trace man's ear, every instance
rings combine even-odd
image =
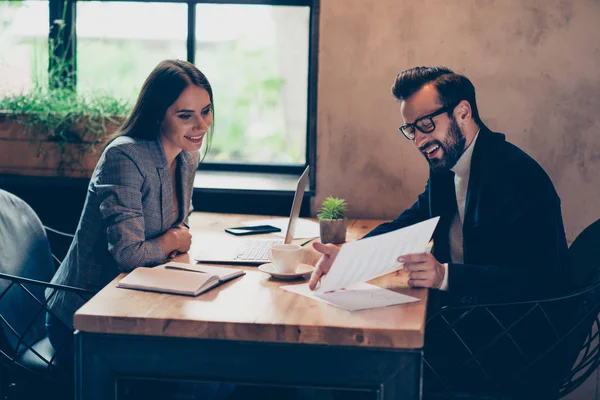
[[[472,119],[472,112],[471,107],[469,102],[465,100],[461,100],[455,108],[455,117],[458,121],[463,122],[465,122],[471,119]]]

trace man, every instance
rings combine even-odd
[[[430,176],[425,189],[416,202],[391,222],[382,224],[364,237],[373,236],[392,231],[438,216],[440,220],[433,237],[434,245],[432,253],[411,254],[399,258],[409,273],[409,286],[437,289],[442,304],[470,304],[489,300],[535,298],[555,291],[561,278],[565,276],[567,247],[560,208],[560,200],[549,177],[535,161],[515,146],[505,141],[505,135],[491,132],[481,121],[475,98],[475,89],[469,79],[444,67],[415,67],[398,75],[391,90],[399,103],[404,124],[399,130],[423,154],[430,166]],[[322,275],[328,272],[340,249],[330,244],[315,243],[314,248],[323,254],[309,281],[311,289],[315,288]]]
[[[429,163],[430,173],[425,190],[413,205],[392,221],[379,226],[365,236],[373,236],[396,230],[439,215],[440,219],[434,234],[432,253],[409,254],[398,258],[408,272],[410,286],[430,288],[428,316],[440,305],[466,305],[494,301],[513,301],[546,296],[565,288],[567,247],[560,207],[560,200],[547,174],[532,158],[506,140],[503,134],[491,132],[481,121],[476,103],[474,86],[467,78],[443,67],[415,67],[399,74],[392,88],[393,95],[400,103],[400,110],[404,123],[400,128],[401,133],[416,146]],[[498,337],[497,323],[485,311],[473,313],[462,321],[461,341],[446,330],[448,321],[428,320],[425,353],[427,365],[450,376],[452,384],[467,391],[488,391],[486,377],[477,375],[478,366],[461,375],[455,371],[472,357],[471,350],[465,350],[465,343],[472,349]],[[499,343],[494,354],[487,353],[496,377],[516,372],[522,358],[509,352],[515,347],[510,343]],[[335,245],[315,243],[314,248],[322,254],[309,283],[311,290],[316,287],[322,275],[328,272],[339,251]],[[530,324],[523,324],[511,339],[528,346],[550,332],[537,321]],[[519,319],[521,310],[510,310],[502,316],[511,323]],[[431,391],[432,383],[430,369],[425,369],[425,389]],[[540,399],[540,379],[530,384]],[[550,377],[550,373],[542,372],[537,376]]]

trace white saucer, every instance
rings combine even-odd
[[[310,273],[313,271],[314,267],[310,265],[306,264],[298,264],[296,272],[288,273],[282,273],[276,272],[273,263],[267,263],[259,266],[258,269],[263,272],[270,274],[273,278],[285,280],[289,280],[298,278]]]

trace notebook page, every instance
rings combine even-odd
[[[233,268],[229,268],[212,266],[197,264],[192,264],[176,262],[171,262],[155,267],[157,268],[162,268],[170,270],[178,270],[194,272],[207,274],[216,276],[222,281],[227,281],[227,280],[246,274],[243,270]]]

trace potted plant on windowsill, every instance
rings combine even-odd
[[[346,238],[346,215],[348,207],[346,202],[344,199],[328,196],[322,203],[317,216],[319,220],[320,234],[320,239],[322,243],[340,244],[345,242]]]
[[[90,177],[100,154],[99,150],[104,139],[118,129],[128,108],[118,100],[107,96],[84,97],[67,88],[45,89],[37,87],[26,93],[10,95],[0,100],[0,139],[2,143],[0,150],[0,173],[23,175],[49,176],[53,175],[75,177]]]
[[[70,63],[66,62],[62,54],[65,50],[61,44],[66,42],[62,38],[64,20],[54,20],[50,29],[57,29],[56,39],[49,39],[49,68],[47,77],[33,75],[33,88],[26,92],[5,94],[0,99],[0,173],[6,174],[48,176],[90,177],[100,155],[101,144],[105,138],[116,131],[129,111],[130,106],[126,102],[108,95],[93,93],[78,93],[75,87],[75,74]]]

